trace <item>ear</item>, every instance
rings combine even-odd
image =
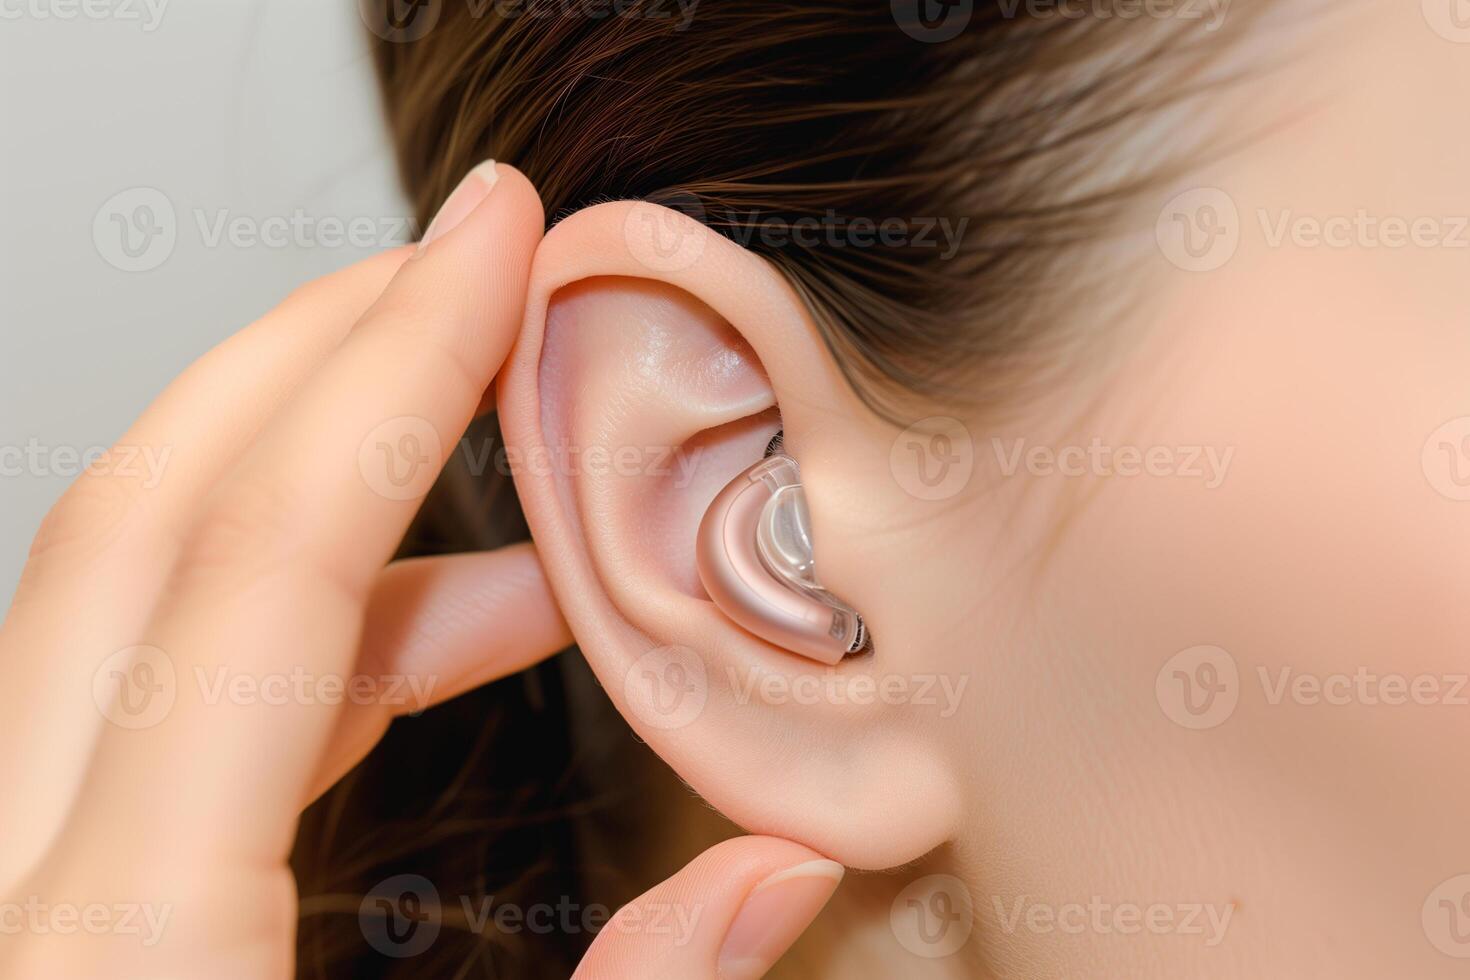
[[[768,263],[685,215],[642,202],[613,202],[574,213],[550,231],[536,254],[523,332],[497,384],[498,406],[518,492],[548,576],[581,648],[609,695],[636,731],[705,799],[749,831],[793,839],[856,868],[883,868],[911,861],[950,839],[960,822],[958,776],[970,752],[955,731],[953,664],[940,679],[901,607],[908,556],[887,550],[902,505],[915,502],[896,482],[889,462],[895,434],[851,392],[795,291]],[[740,628],[707,598],[695,571],[694,546],[699,521],[721,488],[755,462],[778,427],[803,470],[821,583],[865,614],[874,650],[829,668],[769,644]]]

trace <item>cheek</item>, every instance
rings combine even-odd
[[[1150,607],[1183,646],[1235,634],[1264,660],[1289,662],[1304,670],[1449,671],[1463,669],[1470,606],[1460,600],[1470,569],[1470,420],[1470,347],[1470,330],[1446,316],[1432,292],[1396,280],[1392,265],[1345,276],[1355,257],[1318,265],[1280,263],[1243,273],[1255,282],[1234,294],[1269,300],[1216,298],[1193,306],[1185,335],[1160,339],[1174,348],[1150,367],[1164,376],[1140,380],[1137,390],[1161,393],[1165,412],[1134,398],[1136,413],[1115,430],[1137,444],[1181,449],[1178,460],[1198,451],[1199,478],[1182,473],[1103,482],[1088,523],[1101,561],[1119,568],[1113,587]]]
[[[1168,759],[1175,774],[1198,761],[1190,752],[1222,750],[1250,773],[1233,804],[1241,814],[1256,812],[1249,802],[1268,785],[1274,798],[1259,800],[1262,820],[1312,825],[1313,800],[1334,799],[1362,816],[1334,833],[1348,836],[1393,826],[1393,799],[1356,800],[1364,783],[1399,786],[1434,802],[1421,825],[1426,854],[1440,838],[1431,825],[1463,810],[1464,792],[1444,777],[1469,765],[1470,691],[1462,681],[1469,668],[1470,604],[1462,599],[1470,572],[1470,425],[1445,424],[1470,415],[1470,333],[1427,284],[1400,280],[1392,264],[1346,274],[1361,259],[1343,256],[1313,264],[1282,261],[1241,270],[1240,279],[1168,312],[1117,388],[1116,404],[1085,433],[1113,446],[1169,447],[1180,465],[1197,451],[1201,473],[1096,477],[1070,496],[1069,518],[1049,566],[1042,618],[1067,625],[1052,649],[1062,677],[1090,678],[1094,690],[1072,692],[1079,712],[1107,731],[1144,733],[1151,745],[1139,758]],[[1172,658],[1202,645],[1225,649],[1236,672],[1231,715],[1207,732],[1182,731],[1161,701],[1160,677]]]
[[[1073,440],[1213,453],[1224,469],[1196,461],[1201,474],[1087,476],[1056,492],[1057,541],[1037,579],[1032,616],[1040,639],[1025,666],[1000,664],[1014,690],[1039,689],[1033,715],[1062,730],[1056,757],[1086,746],[1073,778],[1130,786],[1115,815],[1128,833],[1149,826],[1175,874],[1275,899],[1266,916],[1288,923],[1313,907],[1315,886],[1354,896],[1351,914],[1379,929],[1384,907],[1417,909],[1425,891],[1464,856],[1463,818],[1470,800],[1462,775],[1470,763],[1469,606],[1462,597],[1470,577],[1470,484],[1470,460],[1462,440],[1430,438],[1449,420],[1470,415],[1470,332],[1451,319],[1408,308],[1390,279],[1344,296],[1339,275],[1298,268],[1273,283],[1242,287],[1171,313],[1138,358],[1105,416],[1080,425]],[[1260,854],[1261,878],[1232,869],[1202,869],[1194,832],[1210,834],[1212,853]],[[1315,885],[1283,888],[1272,870],[1290,861],[1309,869]],[[1226,650],[1233,675],[1201,673],[1201,646]],[[1215,716],[1202,681],[1232,684]],[[1021,719],[1000,734],[1012,739],[1038,730]],[[1404,801],[1414,800],[1412,830],[1405,833]]]
[[[1203,180],[1227,188],[1239,209],[1239,250],[1221,269],[1184,275],[1165,262],[1152,336],[1110,393],[1108,416],[1098,424],[1110,438],[1146,444],[1212,446],[1235,453],[1222,483],[1211,491],[1188,479],[1104,480],[1079,520],[1079,551],[1102,572],[1102,589],[1126,612],[1114,621],[1158,645],[1153,653],[1232,639],[1247,659],[1307,671],[1448,672],[1470,668],[1464,645],[1470,614],[1461,596],[1470,576],[1470,436],[1470,408],[1470,303],[1463,248],[1372,245],[1381,233],[1349,231],[1350,248],[1277,237],[1283,222],[1431,217],[1467,213],[1463,174],[1470,152],[1465,129],[1439,125],[1446,103],[1378,87]],[[1430,93],[1460,90],[1435,73],[1452,62],[1439,48],[1395,60]]]

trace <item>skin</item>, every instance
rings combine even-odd
[[[385,566],[437,467],[406,487],[389,481],[363,440],[403,435],[384,422],[413,415],[419,434],[463,431],[500,368],[520,322],[529,267],[544,223],[538,198],[525,178],[506,166],[493,182],[471,179],[449,201],[426,249],[396,251],[314,283],[191,367],[131,428],[119,445],[171,446],[178,462],[158,485],[144,488],[122,468],[98,467],[70,490],[43,527],[0,638],[10,680],[0,698],[0,730],[16,750],[4,756],[0,888],[7,917],[0,971],[9,976],[264,978],[292,976],[297,898],[287,862],[298,811],[369,751],[396,712],[413,711],[535,662],[570,642],[532,547]],[[724,843],[630,905],[600,936],[580,970],[585,976],[758,976],[816,913],[836,885],[842,869],[797,843],[756,836]],[[223,667],[232,677],[263,679],[302,673],[343,685],[281,698],[281,688],[223,688],[201,679]],[[140,665],[154,671],[140,682],[165,690],[160,717],[126,710],[137,698],[110,700],[114,671],[138,682]],[[348,682],[422,680],[423,697],[341,697]],[[649,905],[698,911],[677,935],[638,927]],[[146,657],[119,652],[137,645],[154,648]]]
[[[709,903],[704,931],[684,947],[604,931],[589,976],[717,976],[720,946],[763,878],[821,855],[872,874],[852,876],[790,962],[793,976],[1459,977],[1470,933],[1463,699],[1467,509],[1457,420],[1469,416],[1464,255],[1451,244],[1378,247],[1354,231],[1342,248],[1272,237],[1282,216],[1433,217],[1446,238],[1469,209],[1470,132],[1456,123],[1470,60],[1411,7],[1383,6],[1331,24],[1281,71],[1208,101],[1205,121],[1244,147],[1149,195],[1135,217],[1143,241],[1124,287],[1144,298],[1077,380],[997,418],[936,409],[954,421],[905,433],[868,413],[848,388],[799,299],[763,261],[682,216],[623,201],[578,211],[542,238],[533,192],[514,178],[418,260],[391,255],[309,288],[170,390],[129,438],[196,448],[154,496],[84,481],[50,521],[0,643],[18,678],[0,693],[8,768],[6,894],[171,896],[179,917],[156,961],[109,939],[63,944],[32,936],[0,955],[64,976],[105,964],[188,975],[203,957],[224,976],[280,975],[287,970],[294,897],[284,863],[294,812],[371,745],[386,715],[299,705],[267,712],[181,702],[146,732],[109,729],[88,697],[97,666],[118,647],[147,641],[180,660],[347,673],[364,660],[443,678],[437,698],[522,666],[574,636],[620,712],[702,798],[755,835],[708,854],[648,899]],[[694,527],[719,488],[756,459],[778,423],[803,471],[822,581],[866,616],[876,649],[830,671],[745,634],[702,595],[693,574]],[[413,413],[460,432],[491,380],[510,450],[528,461],[515,475],[537,549],[381,570],[414,506],[365,491],[356,448],[382,421]],[[1234,254],[1204,272],[1153,226],[1178,194],[1220,188],[1240,213]],[[1085,455],[1089,446],[1136,447],[1153,469],[1133,475]],[[942,494],[925,481],[955,451],[970,461]],[[479,593],[462,634],[433,609]],[[669,839],[713,818],[687,800]],[[636,451],[630,465],[597,464],[591,449]],[[789,910],[798,927],[817,913],[822,893]],[[270,377],[274,399],[246,397]]]
[[[992,418],[946,408],[913,414],[959,416],[943,433],[966,447],[974,467],[943,499],[927,499],[917,466],[939,469],[938,443],[877,421],[853,398],[797,296],[762,262],[693,222],[621,201],[579,211],[548,233],[533,266],[526,321],[497,395],[512,448],[661,446],[689,467],[661,472],[549,467],[516,473],[522,501],[560,606],[605,689],[636,731],[705,799],[743,828],[797,840],[854,868],[901,870],[849,878],[830,913],[794,954],[793,976],[1459,976],[1470,930],[1463,719],[1467,506],[1454,498],[1461,430],[1436,431],[1468,414],[1464,230],[1470,133],[1448,123],[1470,79],[1470,61],[1416,10],[1392,8],[1276,25],[1246,39],[1242,57],[1281,55],[1286,37],[1305,45],[1272,72],[1209,98],[1197,118],[1238,149],[1147,195],[1133,221],[1142,242],[1120,287],[1141,298],[1074,382]],[[708,500],[754,459],[779,424],[802,466],[822,583],[866,614],[876,651],[830,671],[761,642],[724,618],[691,580],[693,532]],[[1154,225],[1175,197],[1198,188],[1222,188],[1240,212],[1234,256],[1202,272]],[[1364,231],[1339,248],[1312,244],[1310,232],[1275,239],[1279,222],[1359,213],[1436,221],[1443,245],[1385,248]],[[966,911],[956,950],[902,934],[922,914],[936,936],[949,910]],[[1094,444],[1139,451],[1131,470],[1075,454]],[[946,682],[958,694],[956,711],[921,697]],[[892,683],[899,702],[842,696]],[[1043,456],[1010,463],[1016,443]]]

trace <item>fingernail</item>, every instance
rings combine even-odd
[[[718,958],[718,969],[721,980],[756,980],[764,976],[812,922],[833,894],[844,873],[843,865],[825,859],[805,862],[771,875],[755,886],[738,912],[728,932]]]
[[[431,222],[419,245],[420,252],[432,242],[457,226],[488,196],[499,178],[494,160],[487,160],[478,165],[467,174],[445,201]]]

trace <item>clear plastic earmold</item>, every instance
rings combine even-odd
[[[765,483],[771,494],[762,511],[757,527],[757,552],[767,571],[795,591],[820,602],[832,610],[833,616],[830,632],[834,639],[844,642],[849,653],[859,652],[867,645],[866,631],[860,615],[840,599],[822,587],[817,579],[809,512],[796,461],[783,453],[772,455],[750,472],[751,480]]]

